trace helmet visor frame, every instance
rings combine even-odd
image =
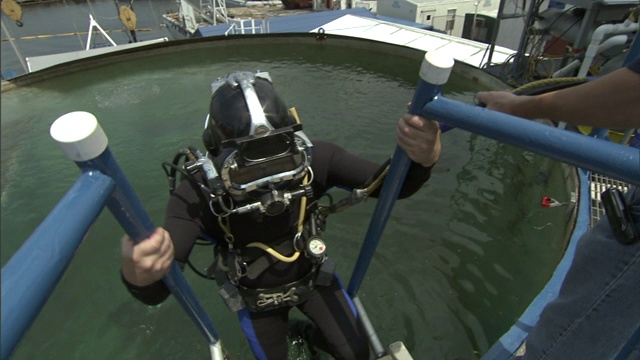
[[[258,136],[250,135],[242,138],[226,140],[222,142],[222,149],[232,148],[237,150],[238,154],[236,161],[240,166],[250,166],[256,163],[262,163],[283,157],[298,153],[299,151],[295,136],[295,132],[303,130],[301,124],[296,124],[289,127],[273,130],[262,136]]]
[[[267,136],[258,137],[252,136],[240,139],[228,140],[223,143],[229,155],[224,161],[221,171],[223,182],[230,193],[236,195],[244,195],[259,188],[266,188],[285,181],[301,179],[307,173],[310,166],[312,145],[306,136],[301,130],[301,125],[297,124],[290,127],[270,132]]]

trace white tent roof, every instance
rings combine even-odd
[[[480,67],[487,59],[490,45],[432,31],[409,27],[380,20],[366,18],[350,15],[346,15],[340,18],[321,26],[325,33],[368,39],[405,46],[425,51],[443,50],[457,61],[466,63],[475,67]],[[508,56],[512,55],[515,51],[504,47],[496,46],[491,60],[495,63],[501,63],[507,60]],[[314,34],[321,27],[311,30]]]

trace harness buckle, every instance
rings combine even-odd
[[[231,251],[229,255],[229,264],[228,264],[230,268],[228,274],[229,279],[236,284],[242,276],[246,275],[247,269],[247,265],[242,259],[240,255],[235,251]]]
[[[296,294],[296,287],[292,287],[285,293],[280,292],[268,294],[263,294],[265,293],[258,294],[258,299],[256,303],[257,307],[263,307],[268,305],[272,305],[277,306],[286,302],[291,301],[295,302],[298,301],[298,297]]]

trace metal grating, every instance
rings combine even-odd
[[[593,227],[598,220],[605,216],[605,212],[601,202],[601,193],[611,187],[617,188],[624,193],[629,189],[630,185],[621,181],[612,179],[602,175],[594,173],[591,173],[589,178],[590,188],[591,220],[590,227]]]

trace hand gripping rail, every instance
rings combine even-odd
[[[353,300],[360,316],[359,318],[367,334],[371,346],[377,357],[381,357],[385,352],[366,314],[365,310],[357,296],[358,291],[370,263],[404,181],[407,172],[411,164],[411,160],[400,146],[396,146],[390,165],[389,171],[384,181],[378,201],[353,271],[347,292]],[[426,54],[423,60],[420,71],[420,78],[411,105],[409,112],[413,114],[420,114],[425,105],[441,92],[441,87],[447,81],[454,63],[453,58],[432,52]],[[440,130],[446,131],[451,128],[443,125]]]
[[[407,172],[411,163],[410,159],[401,147],[396,146],[391,162],[389,171],[384,181],[378,201],[356,263],[347,291],[350,296],[354,297],[357,293],[385,226],[404,181]],[[432,52],[425,54],[420,71],[420,78],[411,105],[409,112],[413,114],[421,114],[425,105],[441,92],[442,85],[447,81],[454,63],[453,59],[442,54]]]
[[[2,359],[8,359],[26,331],[35,319],[71,261],[74,253],[91,225],[106,205],[128,235],[137,243],[149,235],[156,229],[108,147],[108,139],[94,116],[90,113],[78,111],[69,113],[58,118],[51,127],[50,132],[68,158],[74,161],[82,171],[82,175],[49,215],[5,266],[2,270],[2,316],[1,323]],[[210,343],[211,359],[222,359],[222,348],[214,326],[175,262],[163,280],[167,286]]]
[[[640,153],[637,149],[563,130],[554,127],[446,98],[440,95],[441,86],[447,81],[454,61],[442,54],[429,53],[425,55],[420,72],[420,79],[413,98],[410,113],[419,114],[427,118],[440,120],[443,132],[456,127],[557,160],[616,179],[640,186]],[[401,148],[396,147],[391,163],[389,172],[384,183],[347,290],[350,296],[355,297],[401,188],[411,161]]]
[[[640,151],[636,148],[629,147],[590,137],[483,108],[444,98],[440,94],[442,86],[447,81],[454,63],[452,59],[445,55],[432,52],[426,54],[421,67],[419,80],[409,112],[440,121],[441,130],[444,132],[456,127],[563,162],[587,170],[640,186]],[[359,311],[364,311],[357,297],[358,291],[402,186],[411,161],[401,148],[396,147],[390,166],[389,172],[385,180],[347,289],[348,294],[352,297]],[[377,356],[384,352],[375,333],[364,315],[363,324],[370,338],[370,342]]]

